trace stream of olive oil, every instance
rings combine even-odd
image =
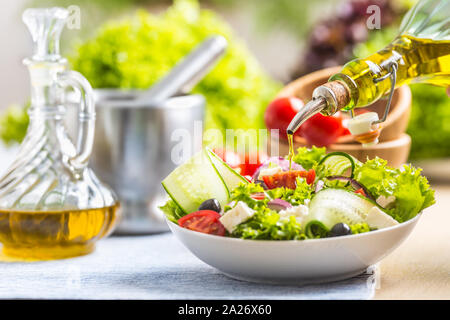
[[[293,138],[293,134],[289,133],[287,133],[288,142],[289,148],[289,152],[288,156],[289,160],[289,171],[291,171],[292,164],[292,160],[294,155],[294,147]]]
[[[110,233],[115,225],[118,215],[119,203],[115,205],[101,208],[81,210],[51,211],[26,211],[0,210],[0,241],[3,245],[3,251],[6,255],[26,259],[59,259],[87,254],[94,250],[96,241]]]

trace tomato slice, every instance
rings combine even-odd
[[[313,184],[315,180],[316,174],[314,169],[310,169],[307,174],[306,176],[306,180],[307,184]]]
[[[189,214],[183,217],[178,220],[178,224],[182,227],[191,230],[204,233],[221,236],[225,236],[225,228],[219,220],[221,216],[220,214],[214,211],[210,210],[201,210]]]
[[[299,170],[295,170],[284,172],[280,172],[273,175],[267,176],[263,176],[263,180],[266,185],[269,189],[280,187],[285,187],[291,189],[296,189],[296,181],[297,177],[306,178],[306,182],[309,184],[313,184],[315,177],[315,171],[312,169],[308,171]]]
[[[257,193],[250,195],[251,198],[255,200],[264,200],[265,198],[265,194],[262,192],[258,192],[260,193]]]
[[[367,196],[363,188],[359,188],[361,189],[355,190],[356,195],[357,194],[359,194],[363,196]]]

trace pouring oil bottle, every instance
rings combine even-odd
[[[350,90],[350,98],[346,106],[343,107],[344,110],[349,110],[354,108],[367,106],[377,100],[390,91],[391,85],[389,78],[376,82],[373,80],[384,76],[389,71],[389,64],[397,64],[396,79],[396,87],[409,83],[416,82],[427,83],[440,86],[450,86],[450,40],[435,40],[419,38],[409,35],[401,35],[384,49],[364,59],[359,59],[351,61],[344,66],[341,72],[331,77],[330,80],[342,81]]]
[[[367,58],[353,60],[346,64],[340,72],[332,76],[329,82],[316,88],[313,93],[313,98],[294,118],[288,127],[287,134],[292,135],[299,128],[301,124],[314,114],[320,112],[326,115],[331,115],[340,110],[350,110],[371,104],[387,94],[391,95],[395,87],[410,83],[427,83],[440,86],[450,86],[450,40],[448,16],[450,11],[450,0],[421,0],[405,15],[400,28],[400,35],[390,44],[385,48]],[[361,142],[369,137],[377,138],[373,125],[383,122],[387,113],[382,118],[367,124],[370,132],[361,136]],[[289,140],[291,150],[292,139]]]
[[[31,81],[31,104],[29,111],[30,123],[24,140],[14,161],[0,180],[0,240],[5,254],[26,259],[55,259],[87,254],[93,250],[97,240],[109,234],[117,221],[119,204],[114,193],[99,181],[87,164],[92,148],[95,125],[95,114],[92,89],[88,82],[81,74],[67,69],[67,62],[59,53],[59,37],[68,16],[68,10],[60,8],[49,9],[27,9],[22,16],[31,33],[34,45],[34,55],[23,62],[29,69]],[[76,145],[72,143],[64,124],[65,111],[64,94],[69,87],[80,92],[78,139]]]

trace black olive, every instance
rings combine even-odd
[[[352,233],[350,228],[347,224],[343,223],[338,223],[333,226],[328,235],[330,237],[335,237],[349,235]]]
[[[221,212],[221,208],[220,204],[217,199],[212,198],[214,199],[209,199],[204,201],[199,207],[198,210],[210,210],[215,211],[219,213]]]

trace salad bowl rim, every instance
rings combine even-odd
[[[195,234],[196,236],[203,237],[206,239],[222,239],[225,241],[243,242],[250,243],[289,243],[293,244],[302,243],[312,243],[321,242],[319,243],[332,242],[337,240],[352,239],[356,239],[366,237],[370,235],[388,232],[415,222],[422,216],[422,212],[419,212],[416,216],[412,218],[397,225],[367,232],[356,234],[352,234],[343,236],[322,238],[299,240],[268,240],[246,239],[237,238],[225,236],[220,236],[208,234],[184,228],[175,223],[171,221],[164,215],[166,222],[170,225],[168,226],[172,225],[176,228],[181,229],[189,234]],[[172,228],[170,228],[173,234]]]

